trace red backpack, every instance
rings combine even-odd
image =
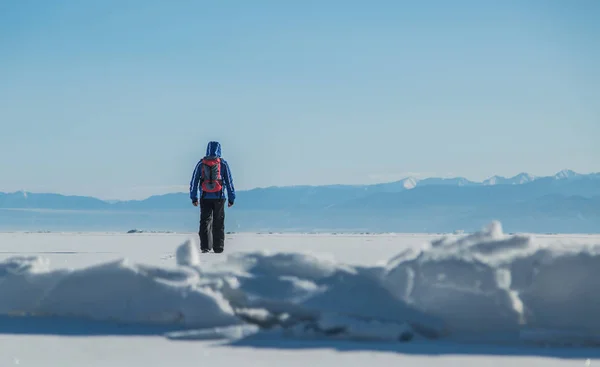
[[[223,182],[221,172],[221,159],[217,157],[215,158],[210,157],[206,157],[202,159],[201,172],[201,177],[200,179],[202,191],[209,193],[213,193],[220,192],[223,188]]]

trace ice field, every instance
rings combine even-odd
[[[504,235],[500,223],[493,223],[478,233],[459,235],[391,234],[354,235],[336,234],[228,234],[224,254],[198,254],[195,234],[113,233],[0,233],[0,366],[196,366],[202,364],[225,366],[276,366],[388,365],[395,362],[410,366],[506,365],[567,366],[594,365],[600,353],[600,235]]]

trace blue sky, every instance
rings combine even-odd
[[[409,175],[432,176],[462,176],[479,181],[495,174],[513,175],[523,171],[546,176],[566,167],[581,172],[600,171],[600,21],[600,2],[594,0],[422,1],[210,1],[109,0],[89,2],[75,0],[0,2],[0,191],[26,190],[98,196],[104,198],[138,198],[157,193],[185,190],[195,165],[209,140],[220,140],[238,189],[275,185],[340,183],[366,183],[394,180]]]

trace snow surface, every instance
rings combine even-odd
[[[228,236],[225,254],[199,254],[195,236],[164,234],[1,234],[0,277],[0,356],[4,356],[9,345],[23,353],[17,341],[48,343],[46,334],[129,334],[160,335],[166,341],[196,343],[206,348],[207,341],[222,341],[233,347],[260,349],[295,350],[330,348],[429,354],[432,349],[444,350],[449,342],[478,349],[481,345],[516,348],[513,352],[492,352],[511,355],[542,346],[562,347],[571,346],[571,352],[559,352],[557,356],[596,356],[600,353],[579,350],[582,346],[597,347],[600,342],[600,248],[597,237],[585,236],[567,238],[504,234],[500,223],[494,222],[480,232],[461,236],[403,235],[304,235],[252,235]],[[280,244],[274,251],[258,250],[268,241],[293,242],[293,246]],[[143,261],[115,258],[117,254],[137,254]],[[96,245],[83,251],[85,245],[86,239]],[[126,251],[127,243],[138,243]],[[50,261],[62,259],[56,267]],[[425,345],[428,352],[416,352]],[[306,344],[279,344],[283,341]],[[171,246],[171,254],[163,253]]]

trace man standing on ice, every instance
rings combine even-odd
[[[201,251],[205,253],[210,251],[209,240],[212,239],[212,248],[215,253],[222,253],[224,249],[225,229],[225,201],[228,200],[228,207],[233,206],[235,199],[235,190],[231,173],[228,163],[221,156],[221,144],[215,140],[208,143],[206,151],[206,156],[199,161],[195,167],[190,184],[190,197],[194,206],[200,205],[200,226],[199,230],[200,244]],[[227,197],[225,197],[224,189],[227,189]],[[200,191],[200,201],[198,201],[198,191]]]

